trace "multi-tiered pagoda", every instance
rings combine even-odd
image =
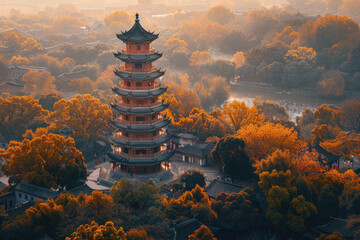
[[[117,129],[109,139],[112,145],[113,152],[108,154],[112,161],[113,165],[113,170],[123,175],[132,176],[142,176],[157,175],[166,166],[169,159],[173,154],[169,147],[169,143],[171,140],[171,135],[167,133],[166,126],[171,122],[163,116],[162,111],[168,108],[168,104],[164,104],[158,97],[166,91],[161,85],[157,79],[164,75],[164,71],[156,68],[153,64],[153,62],[163,56],[150,47],[151,42],[158,38],[158,35],[147,31],[142,27],[139,21],[139,16],[137,13],[135,23],[130,30],[116,36],[126,44],[126,48],[115,54],[115,57],[126,63],[118,69],[114,73],[122,79],[118,86],[111,89],[120,97],[112,107],[116,116],[112,123]]]

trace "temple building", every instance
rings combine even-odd
[[[164,104],[159,97],[167,90],[161,84],[159,78],[164,75],[164,71],[162,71],[152,64],[163,55],[150,47],[151,42],[157,39],[159,35],[147,31],[141,26],[138,13],[134,24],[130,30],[117,35],[127,46],[114,56],[126,64],[115,70],[115,74],[121,78],[119,85],[111,89],[120,97],[116,103],[111,105],[114,113],[115,118],[111,123],[116,129],[113,134],[108,138],[112,146],[112,153],[107,153],[112,163],[112,171],[123,177],[142,177],[156,176],[168,170],[168,161],[175,154],[168,145],[171,141],[171,136],[166,128],[170,121],[163,116],[162,111],[168,108],[168,104]]]

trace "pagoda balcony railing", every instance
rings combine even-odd
[[[122,83],[119,84],[119,88],[130,90],[149,90],[161,87],[161,84],[157,82],[156,81],[153,85],[149,86],[128,86]]]
[[[152,120],[142,121],[128,120],[117,118],[116,120],[121,123],[136,125],[139,124],[139,125],[148,124],[154,124],[162,121],[165,119],[163,117],[156,119]]]
[[[114,153],[119,155],[130,159],[147,158],[151,158],[159,156],[163,154],[165,154],[169,151],[167,150],[159,151],[159,152],[151,154],[126,154],[126,153],[115,150],[114,149]]]
[[[145,50],[133,51],[129,51],[125,48],[124,48],[120,51],[124,54],[151,54],[155,53],[155,49],[153,48],[148,49],[150,50]]]
[[[119,100],[118,103],[118,105],[129,107],[134,107],[132,108],[141,107],[154,107],[162,104],[162,100],[156,100],[155,102],[151,103],[145,103],[141,104],[135,103],[127,103],[121,100]]]
[[[152,141],[163,137],[166,136],[166,133],[160,134],[156,136],[150,136],[146,137],[142,136],[143,137],[137,136],[139,137],[131,136],[127,137],[123,135],[121,135],[117,133],[116,134],[115,132],[114,137],[122,139],[129,141],[134,141],[138,142],[145,141]]]
[[[157,70],[157,67],[156,66],[152,66],[150,70],[151,71],[145,71],[145,69],[141,69],[127,68],[125,66],[121,66],[120,69],[123,72],[127,72],[131,73],[138,72],[144,72],[144,73],[148,72],[152,72]]]

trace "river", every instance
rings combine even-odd
[[[310,96],[295,95],[290,92],[282,91],[278,89],[273,88],[269,88],[257,86],[250,86],[245,84],[243,85],[231,86],[231,91],[230,96],[228,101],[238,100],[239,101],[244,101],[248,106],[252,106],[255,99],[266,100],[272,100],[284,106],[289,115],[291,121],[295,121],[297,116],[301,116],[302,112],[306,109],[310,109],[314,110],[318,108],[321,104],[333,104],[339,106],[346,98],[329,98]]]

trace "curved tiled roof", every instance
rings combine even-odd
[[[127,124],[115,121],[110,121],[111,124],[115,127],[119,129],[126,130],[132,132],[144,132],[152,131],[165,127],[169,124],[170,124],[170,120],[166,119],[163,119],[165,120],[152,124]]]
[[[162,144],[170,141],[171,137],[171,135],[166,135],[158,139],[150,141],[128,141],[124,139],[119,138],[112,136],[111,136],[108,138],[109,140],[112,144],[116,144],[125,147],[142,147],[149,148],[158,146]]]
[[[119,95],[124,97],[141,98],[149,98],[156,97],[164,93],[167,89],[167,87],[163,88],[159,88],[148,90],[131,90],[123,89],[118,87],[114,87],[113,86],[112,91]]]
[[[129,165],[153,165],[158,164],[167,160],[171,158],[174,154],[174,152],[170,152],[163,154],[153,158],[132,158],[130,159],[113,153],[109,153],[107,154],[109,158],[110,158],[114,161],[118,162],[122,164]]]
[[[168,108],[169,104],[164,104],[165,103],[152,107],[128,107],[120,105],[117,105],[111,104],[111,107],[119,112],[137,115],[138,114],[142,115],[145,114],[149,114],[163,111]]]
[[[159,34],[154,34],[153,32],[149,32],[144,29],[141,25],[138,18],[138,16],[140,15],[136,14],[136,18],[135,23],[131,29],[129,31],[121,32],[121,34],[117,34],[117,37],[121,40],[125,42],[129,41],[130,42],[140,42],[152,41],[156,39],[157,39]]]
[[[116,70],[116,71],[113,72],[118,76],[123,79],[134,81],[141,80],[146,80],[159,78],[165,74],[165,71],[161,71],[161,69],[158,69],[158,70],[151,72],[125,72]]]
[[[157,52],[152,54],[126,54],[119,52],[118,53],[114,53],[114,56],[119,59],[125,62],[141,62],[154,61],[158,59],[162,56],[162,54]]]

